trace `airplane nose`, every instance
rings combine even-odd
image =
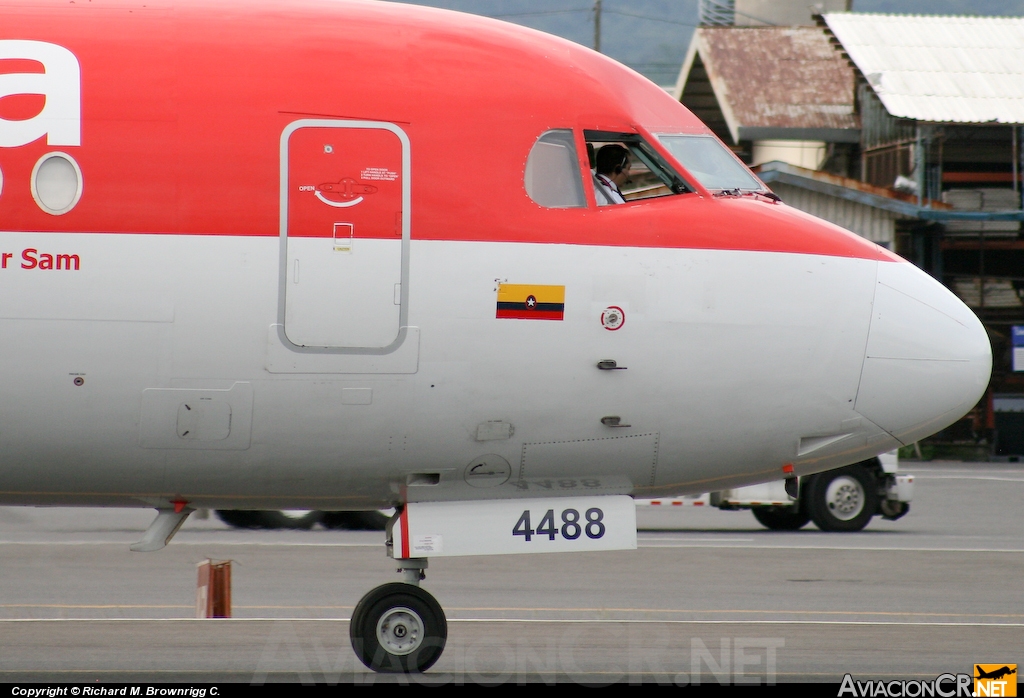
[[[973,312],[945,287],[910,263],[879,262],[873,309],[861,380],[855,404],[855,410],[905,444],[913,443],[955,422],[976,404],[987,388],[991,370],[991,349],[986,330]]]

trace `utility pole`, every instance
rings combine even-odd
[[[593,46],[595,51],[600,52],[601,50],[601,26],[602,0],[594,0],[594,39]]]

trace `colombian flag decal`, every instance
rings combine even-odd
[[[498,285],[496,318],[508,319],[563,320],[564,314],[565,287],[560,285],[503,284]]]

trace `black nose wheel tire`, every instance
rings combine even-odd
[[[389,583],[373,589],[362,598],[354,609],[350,624],[350,636],[354,652],[365,665],[376,672],[399,673],[423,672],[433,665],[441,655],[447,639],[447,622],[441,607],[429,593],[417,586],[403,583]]]

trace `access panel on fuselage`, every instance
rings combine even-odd
[[[290,125],[282,142],[287,181],[283,187],[284,325],[286,338],[297,346],[381,350],[396,343],[402,323],[403,247],[408,244],[408,172],[408,141],[398,127],[388,123],[317,120],[304,120]]]

